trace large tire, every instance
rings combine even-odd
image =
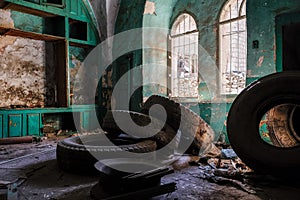
[[[149,115],[149,111],[152,106],[157,104],[163,106],[167,114],[167,118],[166,122],[177,132],[179,130],[181,118],[181,111],[180,104],[172,100],[162,96],[156,95],[152,95],[147,99],[142,108],[142,113]],[[153,113],[153,114],[156,118],[160,119],[161,117],[159,112],[155,112],[155,109]]]
[[[300,105],[300,89],[299,85],[300,81],[300,72],[285,72],[269,75],[258,80],[251,84],[236,98],[231,107],[227,121],[227,128],[230,144],[240,158],[250,167],[255,170],[281,176],[299,176],[300,162],[300,146],[297,146],[285,148],[278,147],[267,143],[263,141],[259,133],[259,124],[264,114],[272,108],[284,104],[291,104]]]
[[[297,106],[288,104],[288,105],[284,104],[286,105],[280,105],[273,108],[267,113],[267,128],[269,132],[270,139],[273,145],[280,147],[292,147],[296,145],[299,145],[299,135],[298,138],[295,129],[294,131],[293,120],[293,114]]]
[[[122,133],[134,135],[139,135],[144,137],[148,135],[153,135],[153,131],[149,130],[146,130],[146,132],[141,133],[133,127],[127,126],[126,122],[124,121],[120,122],[120,123],[124,122],[123,126],[126,126],[127,131],[123,131],[118,125],[115,120],[114,117],[116,117],[120,119],[124,119],[128,117],[129,116],[134,123],[140,127],[147,126],[151,121],[150,117],[147,115],[140,113],[131,111],[121,110],[108,110],[104,118],[103,117],[102,129],[108,133],[109,134],[114,134],[118,135]],[[155,123],[155,122],[156,121],[152,122]]]
[[[151,106],[158,104],[163,106],[167,114],[166,123],[172,127],[176,131],[181,130],[181,143],[185,143],[184,139],[185,140],[190,141],[188,140],[193,139],[191,146],[191,152],[187,153],[193,153],[198,154],[200,150],[204,150],[213,142],[214,138],[214,132],[212,128],[197,114],[185,106],[172,100],[162,96],[154,95],[149,97],[146,101],[143,106],[142,112],[146,114],[150,114],[149,113],[150,108],[154,109],[153,113],[155,118],[160,118],[159,112],[155,112],[155,108]],[[180,119],[184,119],[183,121]],[[192,150],[197,149],[194,151]]]
[[[76,173],[85,174],[97,173],[93,165],[98,161],[90,152],[97,152],[97,154],[101,159],[114,158],[118,158],[123,151],[127,151],[131,152],[140,153],[154,152],[156,149],[156,142],[152,140],[148,140],[134,139],[127,136],[114,138],[110,139],[111,142],[115,144],[115,146],[109,146],[105,145],[105,142],[100,139],[97,134],[93,134],[95,135],[91,135],[72,137],[59,141],[57,145],[57,149],[56,154],[59,167],[65,171]],[[81,138],[84,140],[87,145],[83,145]]]
[[[128,126],[125,128],[130,129],[126,132],[123,132],[119,127],[115,121],[114,116],[120,117],[122,119],[129,116],[130,115],[134,123],[141,127],[147,126],[150,122],[155,123],[156,123],[158,127],[160,122],[156,119],[151,120],[149,116],[144,114],[131,111],[117,110],[109,110],[106,114],[103,120],[102,129],[106,131],[109,134],[118,135],[122,133],[128,134],[134,136],[142,136],[143,138],[148,137],[147,139],[155,140],[157,144],[158,149],[162,148],[170,143],[176,135],[176,131],[171,127],[167,124],[164,124],[164,126],[157,134],[153,135],[154,134],[152,130],[151,129],[147,130],[147,129],[143,131],[143,133],[139,132],[139,130],[137,130]],[[176,142],[171,144],[170,146],[171,150],[177,149],[176,148],[178,144],[178,141]]]

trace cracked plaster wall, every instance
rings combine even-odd
[[[45,50],[45,42],[17,37],[7,36],[0,36],[0,93],[2,94],[0,97],[0,107],[44,107],[53,104],[53,98],[47,98],[47,95],[53,95],[48,92],[53,90],[53,79],[48,73],[46,77]],[[0,22],[1,26],[13,28],[14,26],[14,20],[12,19],[10,10],[0,10]]]
[[[247,16],[248,36],[247,34],[248,42],[248,50],[247,65],[248,63],[247,82],[249,83],[263,76],[282,70],[276,60],[282,55],[277,55],[277,49],[280,44],[276,44],[277,37],[280,37],[276,33],[276,17],[280,16],[283,14],[288,14],[292,13],[300,15],[300,6],[299,1],[295,0],[287,0],[283,1],[277,0],[257,0],[253,1],[247,0]],[[254,40],[259,42],[259,48],[252,48]]]

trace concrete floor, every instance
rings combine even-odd
[[[89,194],[91,189],[97,182],[100,177],[94,176],[84,176],[71,174],[60,170],[57,165],[55,151],[56,141],[48,140],[37,144],[30,144],[8,145],[0,146],[0,184],[9,184],[8,200],[41,200],[45,199],[52,200],[87,200],[91,199]],[[176,182],[177,186],[177,190],[173,193],[154,198],[161,200],[172,200],[201,199],[205,200],[209,199],[226,200],[232,199],[255,200],[263,199],[282,200],[292,200],[300,198],[300,183],[288,183],[280,182],[264,176],[256,176],[256,178],[248,179],[247,180],[244,188],[234,182],[224,182],[213,183],[214,177],[207,178],[207,175],[211,170],[210,166],[204,165],[199,165],[191,166],[187,163],[192,159],[186,156],[182,158],[173,165],[176,169],[174,173],[166,176],[162,178],[162,183]],[[34,152],[35,154],[29,155]]]

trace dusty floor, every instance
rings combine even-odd
[[[8,184],[10,188],[8,192],[8,200],[41,200],[45,199],[54,200],[62,200],[91,199],[89,194],[91,189],[97,182],[99,178],[95,176],[83,176],[70,174],[60,170],[57,165],[55,152],[56,140],[47,140],[40,143],[34,144],[4,145],[0,146],[0,184]],[[217,177],[211,175],[212,168],[208,165],[201,164],[192,166],[188,165],[189,157],[182,157],[179,162],[175,165],[176,168],[175,173],[163,177],[162,183],[176,182],[177,186],[177,190],[173,193],[154,198],[160,200],[167,199],[165,200],[208,199],[224,200],[237,199],[253,199],[292,200],[300,198],[300,183],[286,183],[280,182],[265,176],[258,176],[247,179],[245,176],[243,182],[235,180],[223,181],[218,181]]]

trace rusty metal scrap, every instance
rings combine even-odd
[[[5,138],[1,138],[0,141],[0,145],[11,144],[29,143],[32,143],[33,141],[33,136],[26,136],[24,137],[17,137]]]

